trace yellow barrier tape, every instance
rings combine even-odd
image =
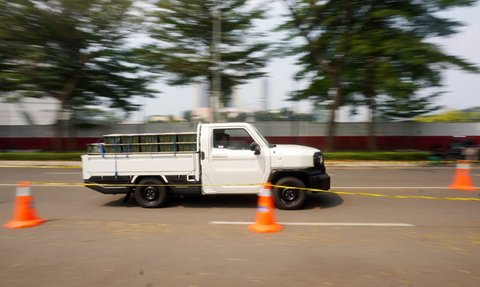
[[[402,199],[422,199],[439,200],[462,201],[480,201],[480,198],[476,198],[444,197],[425,196],[405,195],[393,195],[374,193],[359,192],[339,191],[331,191],[333,190],[326,191],[318,189],[308,188],[302,188],[285,186],[273,185],[273,187],[284,188],[292,188],[309,191],[316,192],[325,192],[343,195],[355,195],[375,197],[382,197]]]
[[[272,187],[281,188],[289,188],[308,191],[330,193],[342,195],[351,195],[375,197],[380,197],[402,199],[418,199],[437,200],[460,201],[480,201],[480,198],[476,198],[470,197],[466,198],[462,197],[440,197],[430,196],[408,195],[394,195],[375,193],[361,192],[341,191],[331,190],[327,191],[319,189],[294,187],[290,186],[272,185]],[[134,187],[147,186],[147,185],[133,184],[106,184],[84,183],[74,183],[52,182],[31,182],[32,185],[56,187],[87,187],[91,186],[110,187]],[[207,185],[211,187],[220,186],[262,186],[264,183],[256,183],[252,184],[239,184],[217,185]],[[206,186],[201,184],[185,184],[181,187],[195,187]],[[148,185],[149,186],[164,186],[166,187],[179,186],[179,184],[162,184],[160,185]]]

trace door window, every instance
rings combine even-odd
[[[214,148],[222,149],[241,150],[249,150],[251,142],[255,142],[245,129],[215,129],[213,132],[213,136]]]

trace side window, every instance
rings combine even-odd
[[[245,129],[214,129],[213,134],[213,138],[214,148],[219,148],[235,150],[249,150],[250,144],[255,141],[252,138]]]

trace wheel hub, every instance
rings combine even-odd
[[[292,202],[296,200],[298,196],[298,191],[294,189],[284,189],[282,193],[282,198],[287,202]]]
[[[144,192],[144,196],[146,200],[150,201],[154,201],[155,200],[157,196],[157,192],[156,192],[155,188],[151,187],[147,187]]]

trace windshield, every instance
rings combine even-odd
[[[258,131],[256,127],[252,126],[252,127],[255,132],[262,140],[269,148],[272,148],[276,146],[277,145],[269,143],[267,139]]]

